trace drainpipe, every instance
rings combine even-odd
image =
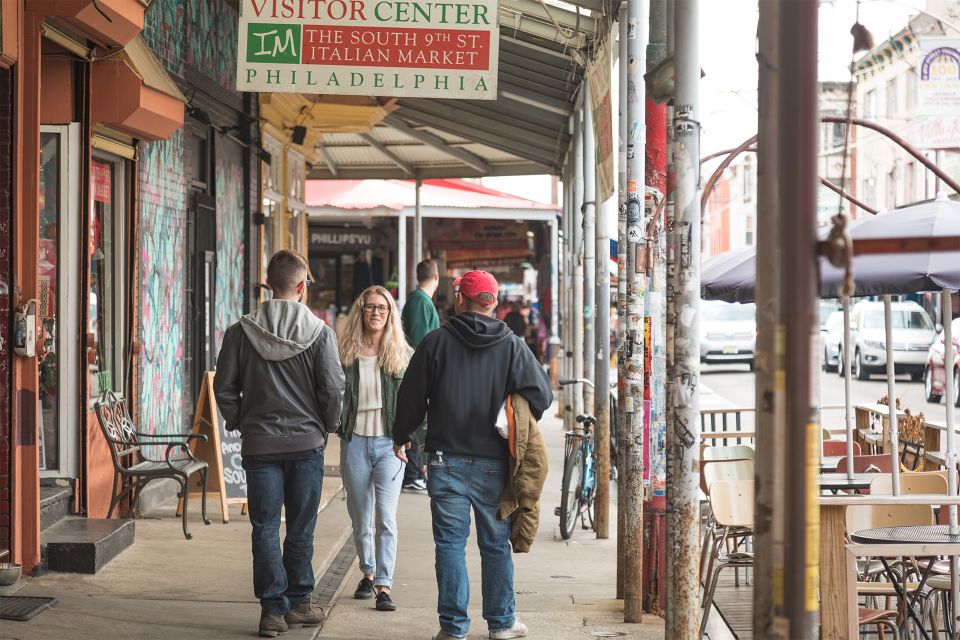
[[[675,5],[675,30],[676,34],[674,124],[675,225],[671,232],[674,257],[674,366],[670,404],[673,426],[669,445],[670,479],[667,484],[668,548],[671,559],[667,569],[668,591],[667,601],[674,612],[666,618],[666,637],[676,639],[697,639],[699,631],[699,474],[695,472],[699,464],[699,347],[700,255],[700,117],[699,0],[676,0]]]
[[[582,85],[583,103],[582,107],[583,165],[582,174],[584,179],[582,214],[583,244],[583,280],[584,299],[583,312],[584,322],[583,341],[584,377],[595,383],[595,370],[596,292],[596,213],[597,209],[596,194],[596,154],[589,82],[584,78]],[[586,412],[596,415],[595,400],[595,390],[587,385],[583,385]]]
[[[783,571],[783,497],[785,434],[783,407],[783,387],[776,384],[775,377],[781,367],[776,342],[779,313],[779,275],[778,244],[780,218],[776,215],[757,216],[757,255],[755,304],[757,312],[757,337],[755,349],[756,447],[755,488],[755,540],[753,631],[756,638],[772,638],[774,625],[774,608],[783,605],[782,582],[774,579],[775,574]],[[779,95],[777,90],[780,52],[776,31],[779,25],[780,2],[760,2],[759,6],[758,99],[758,211],[775,212],[779,205]]]
[[[645,280],[642,276],[643,261],[636,261],[644,245],[643,231],[644,161],[646,124],[643,97],[645,93],[644,71],[649,23],[649,0],[628,0],[627,49],[627,119],[626,180],[627,192],[626,223],[627,321],[626,358],[625,423],[623,427],[627,432],[628,443],[624,455],[621,491],[625,493],[624,621],[630,623],[642,622],[643,609],[643,454],[643,381],[645,356],[643,331]]]

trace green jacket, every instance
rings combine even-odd
[[[422,289],[417,288],[409,296],[404,306],[401,317],[405,334],[410,345],[416,348],[427,334],[440,327],[439,316],[431,299]]]
[[[356,425],[357,409],[359,393],[359,359],[348,367],[344,368],[345,386],[340,424],[338,433],[345,441],[350,441]],[[388,374],[380,368],[382,403],[381,414],[385,430],[384,435],[391,436],[396,415],[396,403],[398,391],[403,378],[404,372],[397,374]],[[425,437],[425,428],[421,427],[414,436],[420,443]]]

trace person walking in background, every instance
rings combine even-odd
[[[327,433],[335,429],[340,418],[344,379],[334,333],[301,302],[306,289],[308,273],[306,260],[298,253],[282,249],[269,260],[266,279],[274,297],[225,330],[214,382],[216,400],[227,430],[241,432],[242,467],[246,473],[249,515],[252,530],[254,592],[261,605],[259,636],[272,637],[301,626],[323,626],[324,611],[309,600],[316,584],[313,571],[313,539],[321,495]],[[285,512],[286,535],[281,553],[279,534],[282,508]]]
[[[418,287],[408,297],[402,312],[402,326],[409,343],[415,350],[426,335],[440,326],[438,313],[432,299],[439,286],[439,271],[436,263],[431,260],[424,260],[417,265],[416,272]],[[404,474],[403,491],[424,494],[426,490],[422,459],[418,445],[414,442],[409,452]]]
[[[527,327],[527,323],[517,303],[511,302],[509,305],[509,310],[503,320],[513,333],[519,337],[524,338]]]
[[[498,283],[490,273],[473,270],[462,277],[456,300],[458,313],[439,330],[426,336],[412,357],[399,390],[393,436],[395,454],[403,461],[413,435],[427,415],[426,451],[429,459],[428,481],[435,546],[440,630],[434,640],[466,637],[471,622],[468,616],[469,588],[465,552],[473,512],[482,564],[483,613],[491,640],[505,640],[527,636],[527,628],[515,617],[514,569],[510,546],[512,518],[496,519],[500,498],[508,478],[508,445],[495,428],[498,413],[508,395],[519,394],[528,402],[530,415],[537,421],[553,401],[549,379],[521,338],[513,334],[503,322],[492,316],[497,303]]]
[[[413,350],[405,340],[397,308],[392,297],[384,287],[374,286],[364,291],[352,306],[344,333],[340,337],[340,353],[346,379],[346,385],[339,433],[342,439],[341,467],[360,568],[364,575],[354,593],[356,599],[376,598],[376,610],[395,611],[396,607],[390,595],[397,550],[397,529],[396,516],[404,466],[393,455],[392,438],[398,389]]]

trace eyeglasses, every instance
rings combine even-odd
[[[389,311],[389,307],[385,305],[364,304],[362,308],[365,313],[372,314],[386,315]]]

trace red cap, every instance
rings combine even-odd
[[[460,285],[462,278],[458,277],[453,280],[453,281],[452,285],[454,289],[458,289]]]
[[[492,306],[496,303],[499,288],[497,280],[489,273],[485,271],[475,270],[466,273],[460,279],[459,290],[460,294],[474,302],[483,306]]]

